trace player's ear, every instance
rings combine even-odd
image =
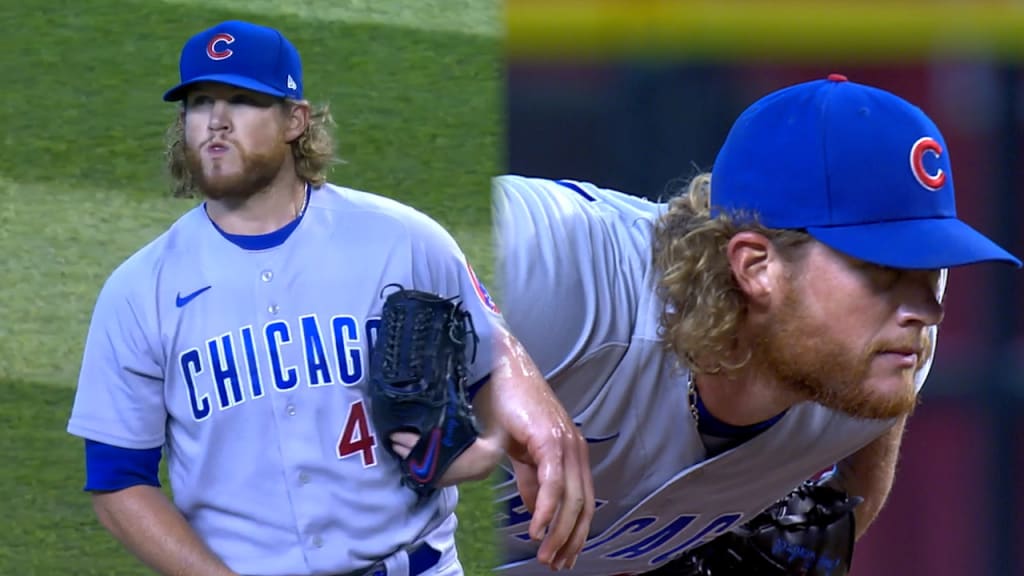
[[[285,138],[288,143],[292,142],[298,138],[304,133],[310,122],[310,105],[308,101],[304,100],[296,101],[290,100],[285,102],[284,106],[285,128]]]
[[[770,239],[757,232],[745,231],[738,233],[731,238],[727,246],[727,257],[733,275],[740,288],[748,298],[750,304],[767,306],[774,291],[779,275],[783,272],[781,259]]]

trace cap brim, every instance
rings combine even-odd
[[[810,235],[827,246],[853,257],[876,264],[905,269],[937,269],[961,266],[984,262],[1000,262],[1021,267],[1020,260],[965,223],[955,218],[940,218],[897,221],[839,227],[815,227],[806,229]]]
[[[182,83],[167,91],[163,96],[163,100],[168,102],[179,101],[185,98],[186,93],[190,87],[198,83],[205,82],[215,82],[230,85],[278,97],[286,97],[286,93],[262,83],[238,75],[224,74],[203,76],[191,79],[187,82]]]

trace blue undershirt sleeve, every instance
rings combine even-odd
[[[115,491],[137,485],[148,485],[160,488],[159,475],[159,467],[162,455],[162,447],[147,449],[132,449],[119,447],[86,439],[85,444],[86,476],[85,491]]]

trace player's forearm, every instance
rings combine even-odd
[[[473,400],[474,413],[481,428],[482,436],[501,438],[500,444],[504,446],[506,439],[504,430],[497,421],[496,415],[498,408],[498,404],[501,400],[500,396],[494,393],[494,376],[492,375],[491,382],[487,383],[478,391]]]
[[[503,404],[494,404],[491,417],[499,419],[502,427],[510,432],[508,449],[512,451],[514,457],[521,456],[525,447],[516,441],[516,438],[522,439],[530,427],[530,409],[539,409],[544,406],[560,406],[536,365],[523,346],[513,335],[503,331],[496,343],[496,361],[489,387],[495,398]],[[520,430],[523,434],[516,434],[514,430]]]
[[[458,457],[444,474],[437,485],[444,486],[488,478],[506,454],[519,459],[526,457],[531,434],[537,433],[532,427],[534,418],[539,418],[538,422],[546,421],[551,415],[540,416],[537,411],[551,412],[553,408],[561,408],[554,400],[546,383],[525,351],[515,338],[506,332],[501,332],[494,343],[495,362],[489,381],[479,389],[473,400],[473,411],[481,430],[479,437]],[[396,433],[391,438],[400,456],[407,457],[419,439],[417,435]]]
[[[839,482],[848,494],[863,497],[864,501],[856,508],[856,537],[860,538],[879,514],[887,498],[893,484],[898,456],[906,421],[905,416],[883,435],[850,456],[839,464]]]
[[[176,508],[158,488],[139,485],[114,492],[94,493],[93,498],[94,509],[100,521],[125,547],[158,573],[164,576],[238,576],[220,561],[200,540]]]

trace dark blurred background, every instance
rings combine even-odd
[[[561,1],[507,0],[506,169],[509,173],[584,180],[654,199],[671,193],[698,170],[708,170],[734,118],[758,97],[784,86],[839,72],[855,81],[885,88],[920,106],[943,130],[953,166],[960,216],[1018,255],[1024,257],[1024,234],[1021,230],[1024,133],[1024,3],[1007,1],[705,2],[678,0]],[[940,332],[937,358],[923,394],[923,402],[909,423],[895,485],[887,507],[857,548],[853,576],[900,574],[913,576],[1024,575],[1024,420],[1018,417],[1024,407],[1024,273],[992,264],[951,271],[946,319]]]

